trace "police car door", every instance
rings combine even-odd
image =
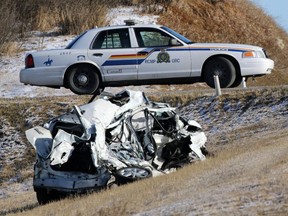
[[[134,31],[135,35],[138,45],[137,51],[138,57],[138,79],[141,80],[165,79],[176,78],[191,77],[191,60],[189,48],[184,46],[178,41],[170,35],[162,30],[162,29],[150,27],[134,27]]]
[[[137,80],[137,60],[136,49],[131,47],[129,28],[125,28],[120,28],[108,30],[103,31],[98,34],[93,43],[91,48],[88,52],[89,58],[93,60],[101,69],[104,81],[109,82],[125,80]]]

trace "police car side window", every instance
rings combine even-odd
[[[153,28],[134,28],[134,29],[138,44],[139,47],[155,47],[160,46],[158,47],[168,46],[170,45],[171,37],[165,33],[157,29]]]
[[[129,34],[128,29],[118,29],[114,30],[109,30],[100,32],[95,40],[93,44],[92,49],[109,49],[126,48],[130,48],[131,46]]]

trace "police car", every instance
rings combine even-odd
[[[239,86],[243,78],[260,76],[270,74],[274,67],[274,61],[268,58],[263,48],[255,46],[238,44],[198,43],[193,42],[182,35],[165,26],[153,24],[137,24],[132,21],[127,21],[125,25],[101,27],[86,31],[74,39],[65,49],[49,50],[27,53],[25,57],[25,67],[20,72],[20,82],[25,84],[60,88],[64,87],[69,89],[76,94],[96,94],[106,87],[151,84],[186,84],[198,82],[206,82],[210,87],[214,88],[214,75],[218,75],[221,87],[226,88]]]

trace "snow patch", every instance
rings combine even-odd
[[[153,15],[148,15],[140,14],[139,12],[139,8],[135,7],[119,7],[121,8],[116,8],[110,9],[110,10],[107,15],[107,20],[108,20],[110,25],[122,25],[126,24],[123,22],[126,20],[134,20],[138,23],[145,24],[151,24],[156,23],[159,16]]]

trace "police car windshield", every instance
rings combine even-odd
[[[162,26],[161,28],[168,32],[182,41],[187,44],[192,44],[193,42],[182,35],[171,29],[165,26]]]

